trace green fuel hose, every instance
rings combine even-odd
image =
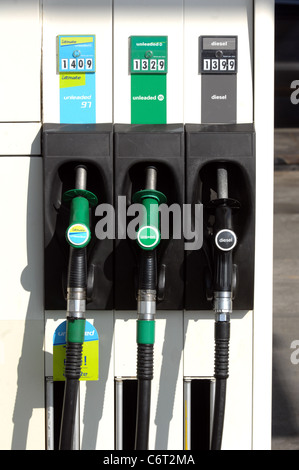
[[[146,178],[145,189],[134,194],[133,199],[134,202],[143,204],[145,210],[143,223],[141,223],[137,234],[137,242],[140,248],[139,279],[137,305],[137,312],[138,316],[137,323],[137,378],[138,382],[137,403],[136,431],[135,436],[135,450],[148,450],[151,391],[151,382],[153,378],[154,347],[155,335],[156,291],[157,293],[157,255],[156,248],[160,242],[159,219],[159,214],[158,210],[159,204],[166,201],[166,197],[156,189],[157,169],[149,166],[146,170]]]
[[[83,165],[76,168],[76,189],[69,191],[64,194],[64,201],[71,201],[70,220],[70,224],[66,232],[66,237],[70,246],[67,285],[67,307],[66,348],[65,369],[64,373],[65,377],[65,383],[60,435],[59,450],[72,450],[77,402],[78,398],[79,381],[81,374],[82,353],[85,331],[86,289],[87,291],[87,264],[86,247],[90,240],[89,215],[89,205],[94,205],[98,202],[95,195],[85,190],[86,182],[86,169]]]

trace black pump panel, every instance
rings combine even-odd
[[[44,182],[44,226],[45,248],[45,310],[51,310],[66,309],[66,281],[69,246],[65,238],[65,232],[69,223],[70,205],[61,201],[64,192],[75,188],[75,169],[78,164],[84,164],[87,169],[87,189],[96,195],[99,203],[113,204],[113,141],[112,124],[81,125],[77,124],[45,124],[43,127],[42,142]],[[96,221],[95,208],[90,208],[90,224],[92,237],[87,249],[88,276],[87,303],[87,309],[111,309],[113,305],[113,240],[108,238],[101,240],[97,238],[95,233]]]
[[[254,289],[255,213],[255,133],[253,124],[205,125],[189,124],[185,126],[186,136],[186,172],[187,184],[186,199],[189,204],[203,204],[203,245],[201,249],[186,252],[186,309],[211,309],[210,283],[212,274],[209,226],[213,225],[213,214],[209,206],[210,200],[217,197],[217,182],[216,177],[218,164],[225,162],[228,176],[228,197],[237,200],[241,207],[233,212],[233,225],[238,241],[233,253],[233,262],[235,266],[236,282],[233,305],[235,310],[248,310],[253,309]]]
[[[168,206],[174,204],[181,211],[184,201],[185,176],[184,161],[184,128],[182,124],[160,125],[138,125],[116,124],[114,130],[115,172],[115,198],[117,218],[117,233],[120,227],[119,216],[125,212],[132,202],[132,196],[135,192],[144,188],[145,167],[153,164],[157,169],[157,190],[165,194]],[[182,234],[179,239],[173,239],[172,222],[170,222],[169,239],[162,239],[157,248],[158,290],[157,309],[182,309],[184,298],[184,275],[183,271],[184,257],[184,242]],[[137,243],[126,235],[125,238],[116,237],[115,256],[115,308],[124,310],[136,308],[137,275],[138,271],[138,256]],[[126,206],[121,208],[120,195],[126,202]]]

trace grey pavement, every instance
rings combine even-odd
[[[274,216],[273,289],[273,378],[272,415],[272,450],[299,450],[299,135],[298,131],[276,133],[275,140],[275,162],[280,164],[275,167],[274,182]],[[267,195],[265,195],[265,209],[267,204]]]

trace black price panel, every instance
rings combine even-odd
[[[200,50],[199,65],[199,72],[202,74],[237,74],[237,36],[201,36],[199,43]]]

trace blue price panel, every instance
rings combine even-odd
[[[58,38],[58,73],[64,73],[79,72],[86,73],[95,72],[95,35],[60,35]]]

